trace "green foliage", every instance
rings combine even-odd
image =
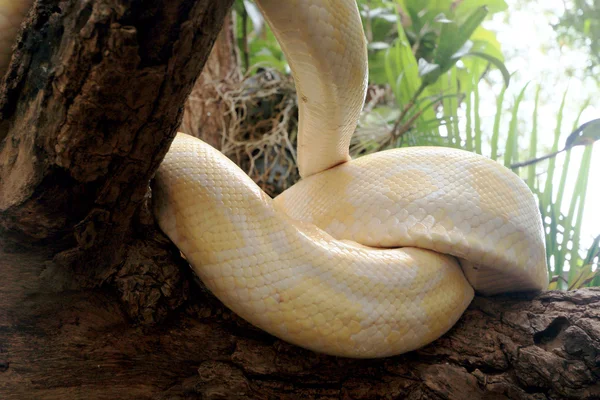
[[[237,32],[238,44],[244,60],[244,66],[248,71],[250,68],[267,67],[274,68],[282,72],[286,71],[288,67],[283,53],[273,33],[264,20],[257,7],[253,2],[246,0],[237,0],[234,4],[234,9],[239,16],[237,26]]]
[[[469,107],[472,94],[478,103],[480,98],[475,93],[482,75],[493,66],[501,71],[507,85],[510,77],[504,65],[500,46],[493,33],[483,28],[481,24],[490,11],[483,1],[454,2],[450,1],[418,1],[414,0],[394,1],[379,0],[359,3],[369,43],[370,81],[375,84],[388,85],[392,88],[395,100],[401,112],[394,123],[388,139],[381,142],[378,148],[408,144],[439,144],[453,146],[462,146],[461,139],[454,134],[458,132],[458,111],[462,100],[466,98]],[[471,136],[472,140],[467,140],[467,148],[481,149],[481,136]],[[506,7],[504,1],[491,1],[491,12],[496,12]],[[445,127],[444,141],[440,143],[440,125]],[[415,130],[419,135],[410,135],[405,141],[403,136]],[[477,115],[475,119],[480,131],[480,121]]]
[[[587,0],[576,0],[569,2],[565,2],[566,11],[554,27],[559,35],[559,41],[581,48],[587,49],[590,57],[590,63],[585,66],[590,76],[597,78],[600,62],[600,2]]]
[[[407,38],[414,56],[431,75],[427,78],[432,80],[455,65],[457,60],[471,52],[475,55],[483,55],[492,59],[501,67],[503,59],[499,44],[493,33],[480,26],[485,16],[506,8],[504,1],[465,1],[461,2],[447,1],[420,1],[412,0],[396,1],[376,0],[359,2],[367,36],[370,43],[370,64],[371,82],[385,84],[387,78],[381,74],[381,64],[383,60],[380,51],[393,47],[393,42],[403,35]],[[464,68],[468,70],[469,62],[464,62]],[[478,70],[480,76],[484,70]]]
[[[529,154],[530,160],[520,163],[513,157],[504,157],[505,166],[518,170],[526,166],[526,181],[538,199],[545,233],[547,258],[551,277],[551,288],[570,289],[591,285],[595,277],[598,265],[597,242],[589,249],[586,256],[582,256],[580,245],[582,220],[589,177],[593,142],[599,138],[598,129],[600,121],[593,120],[578,127],[579,118],[589,102],[584,103],[574,124],[573,131],[567,138],[563,150],[558,150],[562,133],[562,123],[567,95],[566,90],[558,108],[552,153],[536,159],[538,122],[537,115],[540,89],[538,85],[533,118],[533,127],[529,142]],[[569,170],[572,165],[571,156],[571,149],[577,145],[586,147],[580,164],[577,168],[576,186],[571,194],[565,198],[565,189]],[[566,152],[558,182],[555,178],[557,155]],[[511,132],[522,94],[526,87],[524,87],[512,108]],[[544,174],[538,175],[534,165],[545,160],[549,160]],[[508,141],[507,147],[521,148],[518,143]],[[568,207],[567,215],[561,212],[563,206]],[[513,140],[518,140],[518,136],[513,136]],[[566,265],[570,267],[566,272]]]

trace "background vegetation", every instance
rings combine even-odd
[[[581,231],[586,207],[599,207],[585,203],[588,189],[599,174],[591,169],[594,142],[600,138],[600,120],[579,120],[595,98],[578,98],[579,104],[567,104],[567,90],[552,98],[554,131],[540,130],[549,123],[547,113],[540,113],[543,105],[540,94],[546,89],[544,80],[520,82],[516,89],[510,85],[520,70],[509,71],[506,67],[509,63],[495,32],[485,27],[493,16],[509,19],[512,11],[504,0],[358,0],[369,45],[370,87],[366,106],[350,150],[356,156],[391,147],[422,145],[451,146],[479,153],[501,162],[524,179],[538,199],[546,236],[548,262],[553,287],[568,289],[600,284],[599,260],[600,254],[600,234],[590,241],[583,240]],[[239,0],[236,5],[237,18],[237,38],[248,80],[269,69],[272,76],[285,76],[289,70],[278,44],[252,2]],[[593,76],[598,67],[597,48],[600,38],[600,13],[596,4],[585,0],[577,0],[568,4],[560,18],[552,26],[562,44],[580,48],[587,52],[586,63],[580,67],[582,75]],[[282,153],[293,154],[293,125],[291,135],[271,159],[281,168]],[[565,106],[578,108],[573,125],[564,123]],[[523,99],[533,94],[533,101],[526,114],[522,108]],[[284,127],[278,131],[290,132],[289,117]],[[264,150],[250,152],[267,159]],[[289,81],[280,85],[289,94]],[[583,148],[583,152],[572,155],[573,148]],[[491,107],[493,119],[484,117]],[[564,76],[573,76],[573,71],[565,71]],[[285,94],[276,97],[280,103]],[[258,164],[254,156],[252,166]]]

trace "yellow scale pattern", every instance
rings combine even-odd
[[[285,54],[293,74],[298,94],[299,116],[298,155],[297,161],[301,177],[305,177],[350,160],[349,145],[365,99],[368,79],[368,71],[366,42],[356,4],[353,0],[286,0],[261,0],[256,2],[271,27]]]
[[[156,175],[153,185],[154,213],[161,228],[182,251],[207,287],[228,307],[253,324],[282,339],[319,352],[348,357],[385,357],[416,349],[438,338],[453,326],[473,298],[474,289],[486,294],[522,290],[543,290],[548,283],[541,219],[532,193],[517,176],[495,162],[467,152],[441,148],[416,148],[391,150],[351,161],[347,149],[365,99],[367,80],[367,52],[359,14],[354,0],[256,0],[278,39],[292,69],[299,96],[298,164],[303,180],[273,201],[241,170],[218,151],[199,140],[183,134],[177,136]],[[0,0],[0,74],[5,73],[19,26],[33,0]]]
[[[221,153],[198,139],[179,133],[155,177],[153,200],[160,228],[176,243],[207,287],[229,308],[253,324],[289,342],[320,352],[342,356],[361,357],[383,357],[412,350],[431,342],[444,333],[455,323],[472,299],[473,291],[454,258],[415,248],[381,250],[367,248],[336,240],[313,225],[294,220],[273,206],[273,202],[247,175]]]
[[[275,203],[278,208],[294,218],[312,223],[339,239],[354,241],[369,246],[387,248],[412,246],[431,250],[460,258],[460,262],[474,288],[485,295],[512,291],[541,290],[548,282],[542,225],[536,202],[530,190],[520,178],[498,163],[476,154],[460,150],[438,147],[412,147],[381,152],[360,158],[302,180],[276,198]]]

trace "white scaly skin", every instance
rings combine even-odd
[[[453,326],[473,297],[473,287],[486,294],[518,290],[543,290],[548,283],[541,220],[532,193],[515,174],[489,159],[467,152],[441,148],[413,148],[392,150],[349,161],[348,144],[364,99],[366,80],[366,54],[360,21],[354,0],[261,0],[257,2],[268,19],[292,67],[300,97],[299,166],[304,179],[273,201],[239,168],[219,152],[199,140],[183,134],[177,136],[156,175],[153,190],[155,214],[161,228],[181,250],[209,289],[235,312],[253,324],[289,342],[327,354],[352,357],[385,357],[416,349],[438,338]]]
[[[153,201],[159,225],[183,253],[207,287],[229,308],[256,326],[284,340],[315,351],[346,357],[383,357],[410,351],[433,341],[453,326],[472,299],[473,292],[454,258],[415,248],[388,250],[373,249],[336,240],[313,225],[296,221],[274,207],[273,202],[247,175],[221,153],[198,139],[179,133],[156,175],[153,190]]]
[[[364,103],[368,80],[367,48],[360,17],[355,1],[291,0],[261,0],[256,2],[271,27],[285,54],[293,74],[298,94],[299,126],[297,160],[300,176],[306,177],[350,160],[349,145]]]
[[[526,184],[516,175],[498,163],[474,153],[441,147],[410,147],[371,154],[302,180],[275,199],[276,206],[290,216],[316,225],[338,239],[348,240],[379,248],[418,247],[457,257],[468,280],[478,292],[488,295],[514,291],[539,290],[546,287],[548,281],[545,250],[541,219],[535,199]]]
[[[532,193],[515,174],[489,159],[468,152],[442,148],[415,148],[391,150],[349,161],[348,144],[364,100],[366,76],[366,51],[355,1],[297,0],[259,0],[258,4],[279,40],[292,69],[299,94],[300,114],[298,165],[304,179],[272,201],[243,172],[221,154],[199,140],[179,134],[156,175],[154,196],[155,214],[163,231],[178,245],[209,289],[235,312],[257,326],[285,340],[313,350],[339,356],[360,357],[384,357],[416,349],[444,334],[456,321],[473,298],[473,287],[486,294],[520,290],[542,290],[548,283],[541,219]]]

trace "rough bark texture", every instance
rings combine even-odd
[[[81,268],[81,276],[93,285],[106,276],[126,255],[136,213],[147,195],[148,182],[162,159],[181,121],[184,103],[207,58],[232,1],[148,0],[83,0],[38,0],[31,13],[5,82],[0,100],[1,123],[0,128],[0,228],[6,241],[49,244],[62,251],[55,259],[70,268]]]
[[[181,131],[200,138],[215,148],[220,149],[223,133],[229,124],[227,112],[227,105],[221,102],[217,90],[225,90],[228,85],[239,83],[242,79],[239,56],[235,39],[235,25],[233,15],[229,14],[224,21],[223,28],[218,36],[208,59],[185,105],[185,109]]]
[[[180,123],[183,106],[232,1],[146,0],[45,0],[36,2],[0,94],[0,360],[0,399],[379,399],[515,399],[600,399],[600,289],[568,293],[550,292],[531,298],[477,298],[456,326],[441,339],[421,351],[383,360],[350,360],[319,355],[284,343],[250,326],[223,307],[195,279],[179,252],[157,230],[146,206],[148,183]]]
[[[0,90],[0,240],[11,246],[41,245],[53,249],[54,267],[59,275],[69,274],[73,282],[60,284],[66,287],[95,287],[109,282],[117,288],[131,318],[148,322],[158,321],[185,299],[188,286],[178,267],[179,253],[165,239],[157,240],[153,219],[147,212],[148,183],[163,157],[181,122],[183,105],[204,65],[233,0],[209,1],[165,0],[38,0],[30,13],[7,74]]]
[[[49,283],[54,281],[42,255],[12,253],[0,256],[0,399],[389,399],[599,399],[600,392],[600,289],[565,292],[549,292],[533,298],[477,298],[450,333],[426,348],[403,356],[380,360],[351,360],[320,355],[286,344],[248,325],[230,312],[205,291],[197,290],[185,306],[161,323],[153,326],[133,324],[119,305],[118,295],[107,287],[83,291],[64,291]]]

